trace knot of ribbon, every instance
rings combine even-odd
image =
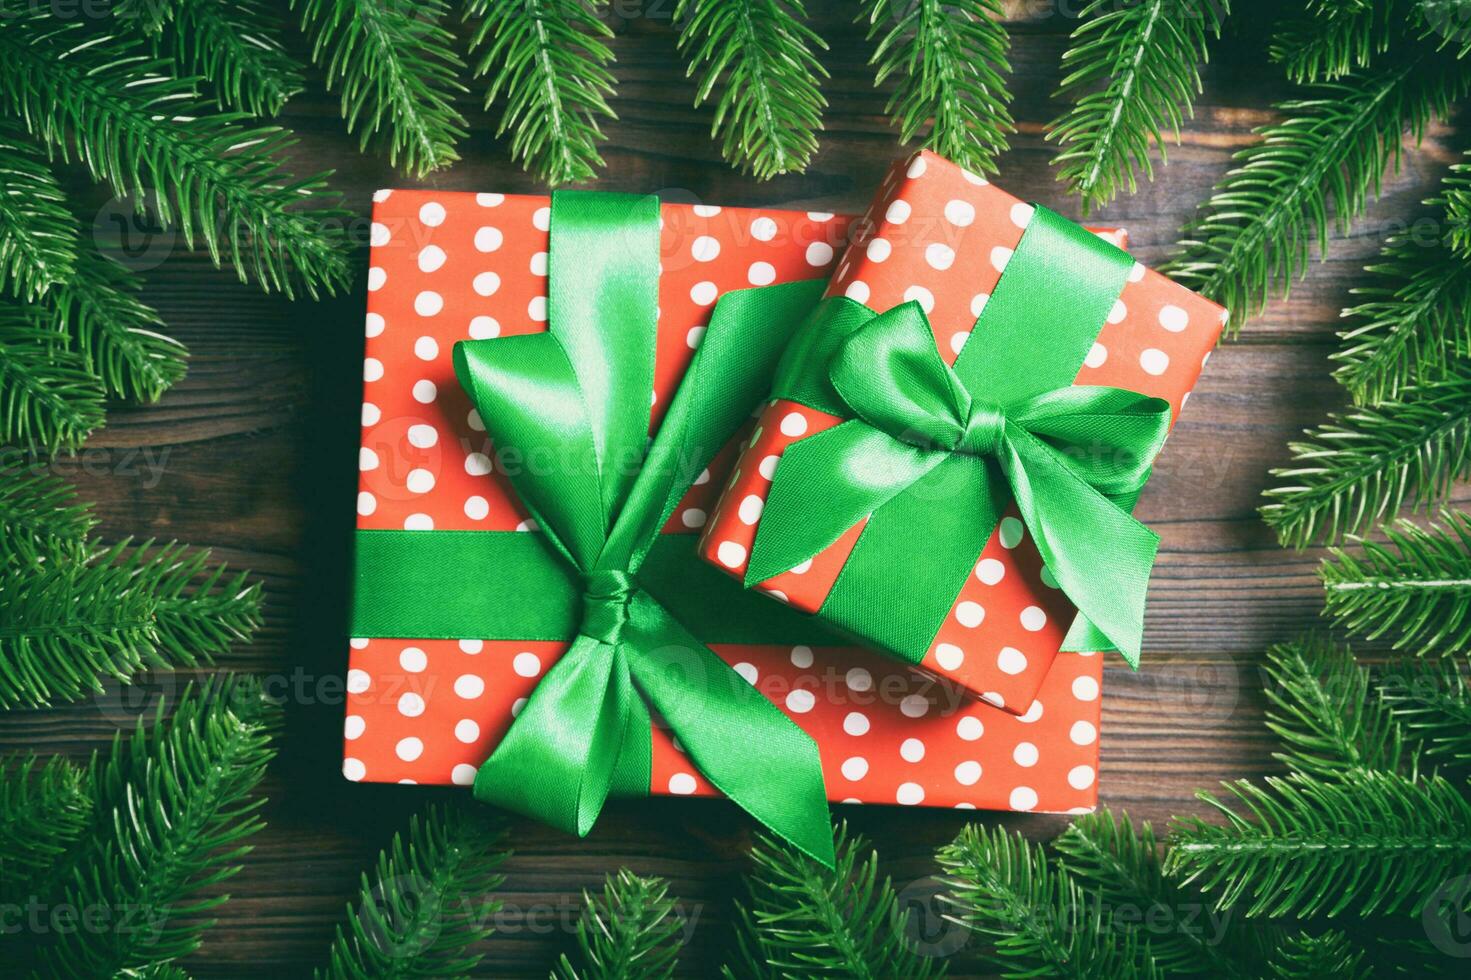
[[[637,586],[633,577],[624,571],[613,569],[595,569],[583,576],[583,612],[579,633],[599,640],[605,644],[616,645],[621,641],[623,629],[630,619],[629,603]]]

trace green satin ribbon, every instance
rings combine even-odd
[[[571,191],[552,195],[547,333],[456,343],[454,367],[493,440],[500,464],[545,536],[474,532],[360,532],[354,634],[566,639],[572,646],[546,673],[474,781],[474,796],[583,836],[589,831],[609,795],[647,795],[651,768],[651,719],[656,712],[709,781],[773,832],[829,867],[834,857],[820,757],[813,740],[705,645],[712,635],[701,610],[730,604],[739,587],[731,582],[725,600],[710,575],[701,575],[687,545],[676,555],[659,533],[698,474],[760,402],[789,334],[821,295],[822,283],[806,281],[723,295],[687,373],[650,445],[658,292],[659,214],[657,198]],[[797,635],[790,618],[755,615],[743,626],[726,615],[727,636]],[[692,584],[693,598],[671,599],[683,582]]]
[[[1128,255],[1043,208],[1038,208],[953,369],[940,358],[923,308],[911,301],[880,315],[845,297],[828,298],[814,311],[779,368],[776,393],[849,420],[792,445],[781,456],[753,546],[745,583],[762,582],[816,555],[861,521],[872,516],[821,612],[833,622],[917,663],[924,656],[963,579],[978,558],[1008,496],[1014,500],[1046,566],[1081,614],[1063,649],[1116,649],[1133,668],[1139,663],[1145,594],[1159,539],[1128,513],[1169,430],[1169,403],[1118,388],[1073,386],[1071,382],[1133,265]],[[903,590],[890,586],[897,568],[907,577]],[[874,593],[873,581],[886,583],[887,594]]]

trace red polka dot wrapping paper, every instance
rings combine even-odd
[[[480,420],[454,378],[450,349],[457,340],[544,331],[549,202],[545,197],[400,190],[376,194],[369,275],[358,515],[359,529],[538,531],[495,466]],[[861,649],[719,645],[712,649],[818,741],[830,798],[836,801],[1050,811],[1083,811],[1095,805],[1101,657],[1065,654],[1030,713],[1018,718],[969,699],[957,688]],[[467,637],[459,640],[356,638],[350,641],[343,773],[354,781],[468,785],[565,643]],[[655,425],[688,364],[718,296],[727,289],[830,276],[853,219],[831,214],[664,204],[661,210],[661,275],[655,387]],[[663,533],[698,535],[749,432],[749,428],[698,477]],[[719,795],[656,722],[650,792],[656,795]]]
[[[1034,208],[932,152],[922,151],[891,170],[869,211],[854,226],[852,244],[841,260],[826,295],[845,295],[881,312],[907,301],[918,301],[929,317],[942,358],[953,364],[1033,215]],[[1011,713],[1024,713],[1042,693],[1076,609],[1051,579],[1013,504],[1006,510],[969,575],[957,583],[953,604],[926,651],[920,667]],[[1169,401],[1176,421],[1225,323],[1226,310],[1136,262],[1074,383],[1120,387]],[[779,398],[761,412],[754,438],[737,464],[736,476],[708,522],[701,545],[701,557],[735,576],[744,575],[777,462],[787,446],[838,424],[840,418]],[[810,560],[757,586],[777,599],[814,614],[822,607],[864,530],[860,523]],[[895,568],[895,588],[903,588],[904,568]],[[924,561],[923,542],[916,542],[915,562]]]

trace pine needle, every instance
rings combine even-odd
[[[596,896],[584,891],[584,913],[577,926],[578,967],[564,954],[552,974],[553,980],[668,980],[673,977],[680,945],[679,939],[681,922],[675,911],[675,902],[668,897],[668,883],[659,878],[642,878],[624,869],[606,877],[602,896]]]
[[[471,52],[485,50],[474,71],[475,77],[492,76],[485,101],[487,109],[504,94],[506,101],[497,136],[512,132],[511,156],[540,178],[552,185],[590,180],[604,164],[596,146],[604,139],[598,120],[617,118],[606,99],[614,90],[614,78],[606,66],[614,56],[602,39],[613,36],[611,30],[594,14],[607,0],[466,0],[466,16],[480,21],[471,38]]]
[[[341,87],[341,109],[350,132],[360,132],[360,149],[376,141],[386,146],[390,164],[417,178],[451,165],[459,159],[457,144],[467,135],[466,120],[453,103],[457,96],[468,91],[458,80],[465,66],[453,47],[453,35],[443,26],[449,12],[445,0],[292,0],[292,8],[301,10],[302,24],[311,41],[313,61],[324,69],[329,87]]]
[[[1451,165],[1441,187],[1439,202],[1443,204],[1447,230],[1444,240],[1459,258],[1471,261],[1471,162],[1461,162]],[[1468,3],[1468,16],[1471,16],[1471,3]]]
[[[1417,743],[1428,761],[1441,761],[1458,768],[1471,767],[1471,682],[1467,678],[1465,660],[1460,657],[1448,657],[1440,661],[1411,663],[1385,677],[1379,687],[1380,697],[1409,737]]]
[[[1286,118],[1258,129],[1261,141],[1235,154],[1236,166],[1223,177],[1197,217],[1185,227],[1181,253],[1162,269],[1181,283],[1229,308],[1231,332],[1262,309],[1271,294],[1304,274],[1314,241],[1320,253],[1326,249],[1332,226],[1344,232],[1377,192],[1386,169],[1399,167],[1403,135],[1408,131],[1418,144],[1431,120],[1444,117],[1451,103],[1466,92],[1471,73],[1453,61],[1422,55],[1408,62],[1390,65],[1341,82],[1312,86],[1310,98],[1281,103],[1276,107]]]
[[[1438,50],[1455,48],[1456,57],[1464,58],[1471,53],[1471,0],[1415,0],[1414,16],[1420,26],[1419,37],[1422,41],[1428,40],[1434,42]]]
[[[1383,529],[1385,543],[1356,539],[1358,554],[1339,548],[1332,549],[1333,560],[1325,561],[1319,570],[1325,589],[1327,612],[1341,628],[1365,635],[1370,641],[1393,635],[1395,649],[1426,655],[1471,649],[1471,514],[1441,511],[1442,527],[1432,524],[1424,528],[1404,520]]]
[[[1108,203],[1126,187],[1131,194],[1137,189],[1137,174],[1153,179],[1152,147],[1157,147],[1164,163],[1166,131],[1178,142],[1184,119],[1193,113],[1193,100],[1201,90],[1200,67],[1207,59],[1210,39],[1219,38],[1224,17],[1230,13],[1227,2],[1180,5],[1177,0],[1148,0],[1122,5],[1110,0],[1093,0],[1080,12],[1081,21],[1061,62],[1066,74],[1056,94],[1074,105],[1050,126],[1048,138],[1060,144],[1054,163],[1070,191],[1079,195],[1085,212]]]
[[[48,474],[41,464],[12,459],[0,459],[0,569],[20,566],[38,568],[45,564],[78,560],[85,556],[87,535],[97,522],[89,505],[77,502],[75,491],[68,483]]]
[[[203,932],[213,923],[205,916],[229,898],[218,887],[240,870],[239,862],[251,849],[245,841],[265,826],[258,810],[266,800],[253,794],[275,752],[273,740],[281,724],[280,709],[266,698],[257,680],[226,676],[186,691],[166,721],[161,703],[152,728],[145,728],[141,718],[131,739],[115,738],[110,752],[94,763],[89,780],[95,800],[95,814],[87,847],[72,870],[63,902],[75,909],[130,909],[140,920],[138,928],[59,930],[40,958],[42,975],[81,978],[113,977],[124,970],[145,970],[189,954],[199,946]]]
[[[27,135],[8,121],[0,118],[0,288],[24,299],[34,299],[56,284],[70,277],[76,260],[75,245],[77,222],[66,206],[65,196],[51,171],[46,156],[35,147]]]
[[[364,873],[357,906],[348,905],[346,928],[339,926],[330,951],[329,966],[315,975],[328,980],[377,980],[388,977],[445,977],[470,975],[483,959],[472,947],[492,934],[500,902],[490,896],[504,881],[497,868],[509,853],[503,849],[504,827],[481,812],[461,807],[431,806],[411,819],[406,833],[396,833],[389,847],[379,853],[373,878]]]
[[[76,844],[90,818],[91,802],[81,771],[59,756],[40,763],[34,755],[28,754],[0,762],[0,902],[13,908],[25,905],[35,893],[37,886],[52,875],[53,865]]]
[[[173,16],[164,34],[163,47],[171,51],[180,76],[200,76],[211,85],[221,108],[234,109],[257,116],[275,116],[287,101],[304,88],[300,68],[284,49],[281,39],[282,19],[259,0],[169,0],[151,0],[155,6],[172,6]]]
[[[294,145],[294,136],[279,127],[252,125],[244,114],[218,113],[198,95],[192,80],[173,78],[171,64],[146,54],[146,42],[126,36],[94,34],[82,21],[57,19],[18,0],[0,0],[6,30],[0,32],[0,106],[23,120],[28,131],[65,159],[74,155],[120,196],[142,200],[154,191],[161,220],[182,229],[190,248],[199,237],[217,265],[228,257],[241,278],[290,296],[302,287],[312,298],[343,286],[349,276],[344,211],[320,205],[330,196],[324,174],[298,180],[283,172],[276,158]]]
[[[111,6],[113,16],[131,26],[142,34],[152,37],[157,37],[174,18],[176,4],[170,0],[114,0]]]
[[[66,336],[42,320],[36,309],[23,309],[0,298],[0,443],[18,444],[36,452],[78,447],[92,430],[101,426],[104,420],[103,389],[82,355],[67,348]]]
[[[1304,547],[1321,536],[1330,543],[1388,520],[1404,506],[1421,507],[1444,497],[1455,480],[1471,477],[1471,364],[1464,364],[1450,380],[1408,387],[1393,401],[1330,416],[1327,423],[1307,432],[1308,440],[1290,443],[1295,465],[1271,471],[1280,485],[1265,492],[1269,502],[1260,511],[1284,545]]]
[[[1308,0],[1305,15],[1291,19],[1274,35],[1269,51],[1272,60],[1283,65],[1289,78],[1299,84],[1338,80],[1356,69],[1368,67],[1376,56],[1385,52],[1400,35],[1404,21],[1400,0]]]
[[[908,144],[919,138],[921,145],[978,174],[996,172],[996,158],[1008,148],[1007,136],[1016,129],[1007,105],[1012,98],[1004,79],[1011,69],[1006,57],[1011,41],[1001,21],[1003,12],[1000,0],[865,0],[859,19],[869,21],[868,40],[879,40],[869,63],[875,67],[875,87],[894,79],[896,86],[884,109],[899,127],[901,142]]]
[[[1269,965],[1270,975],[1278,980],[1367,980],[1375,974],[1364,962],[1365,951],[1351,943],[1342,931],[1330,930],[1317,935],[1299,934],[1286,938],[1276,951]]]
[[[1358,771],[1399,771],[1403,754],[1403,733],[1386,706],[1371,695],[1369,670],[1358,666],[1351,651],[1313,636],[1300,641],[1275,645],[1268,650],[1266,692],[1269,702],[1266,726],[1283,741],[1286,751],[1272,754],[1292,770],[1331,780]]]
[[[1216,895],[1216,907],[1241,909],[1249,916],[1323,916],[1419,913],[1424,902],[1446,880],[1462,875],[1471,863],[1471,805],[1456,786],[1435,775],[1416,781],[1387,772],[1352,772],[1337,780],[1323,780],[1301,772],[1286,778],[1267,777],[1263,786],[1245,780],[1224,784],[1231,802],[1223,802],[1207,792],[1198,796],[1227,818],[1224,827],[1193,817],[1176,822],[1165,870]]]

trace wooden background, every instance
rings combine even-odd
[[[266,585],[267,623],[253,644],[237,649],[221,666],[270,675],[293,690],[281,756],[267,781],[268,821],[203,948],[185,964],[196,977],[303,976],[323,961],[335,926],[377,851],[435,791],[347,783],[340,777],[341,683],[349,539],[354,517],[363,309],[362,285],[334,301],[288,303],[241,284],[178,241],[132,228],[127,243],[148,267],[148,297],[194,353],[189,376],[154,407],[113,407],[108,424],[79,456],[53,464],[96,503],[107,536],[179,537],[257,573]],[[1286,460],[1285,442],[1343,400],[1328,371],[1336,314],[1385,234],[1411,218],[1459,146],[1448,131],[1437,128],[1351,235],[1333,243],[1326,261],[1214,357],[1140,504],[1140,516],[1164,537],[1151,597],[1144,670],[1109,666],[1104,707],[1102,792],[1105,803],[1156,822],[1202,809],[1192,794],[1218,780],[1270,773],[1273,742],[1262,725],[1261,654],[1267,645],[1315,626],[1322,600],[1313,572],[1320,554],[1283,552],[1255,513],[1270,467]],[[758,183],[724,166],[707,134],[711,112],[690,107],[694,91],[674,56],[673,0],[625,0],[615,23],[619,121],[608,128],[602,189],[675,192],[705,202],[858,211],[899,149],[865,63],[870,49],[842,2],[812,2],[815,24],[829,43],[826,132],[809,173]],[[714,975],[752,828],[725,802],[661,800],[613,805],[585,842],[517,819],[497,935],[488,943],[484,977],[543,977],[569,941],[583,890],[621,866],[668,878],[694,928],[681,968],[690,976]],[[1158,179],[1097,217],[1129,229],[1137,257],[1151,265],[1166,258],[1180,226],[1286,90],[1256,40],[1237,38],[1215,47],[1198,113]],[[1011,192],[1078,214],[1053,179],[1042,128],[1059,110],[1050,98],[1077,3],[1010,2],[1017,133],[998,179]],[[853,825],[875,840],[931,951],[952,957],[952,975],[975,975],[974,942],[928,913],[932,852],[970,820],[996,821],[1042,839],[1060,831],[1062,817],[967,814],[874,806],[840,808]],[[363,239],[374,188],[414,186],[375,157],[360,155],[316,76],[280,120],[302,136],[298,168],[332,167]],[[85,756],[155,696],[178,689],[178,678],[158,677],[74,707],[0,714],[0,746]],[[511,163],[476,95],[462,100],[474,128],[460,165],[424,183],[444,189],[530,192],[541,188]],[[106,196],[77,176],[76,191],[111,226]]]

